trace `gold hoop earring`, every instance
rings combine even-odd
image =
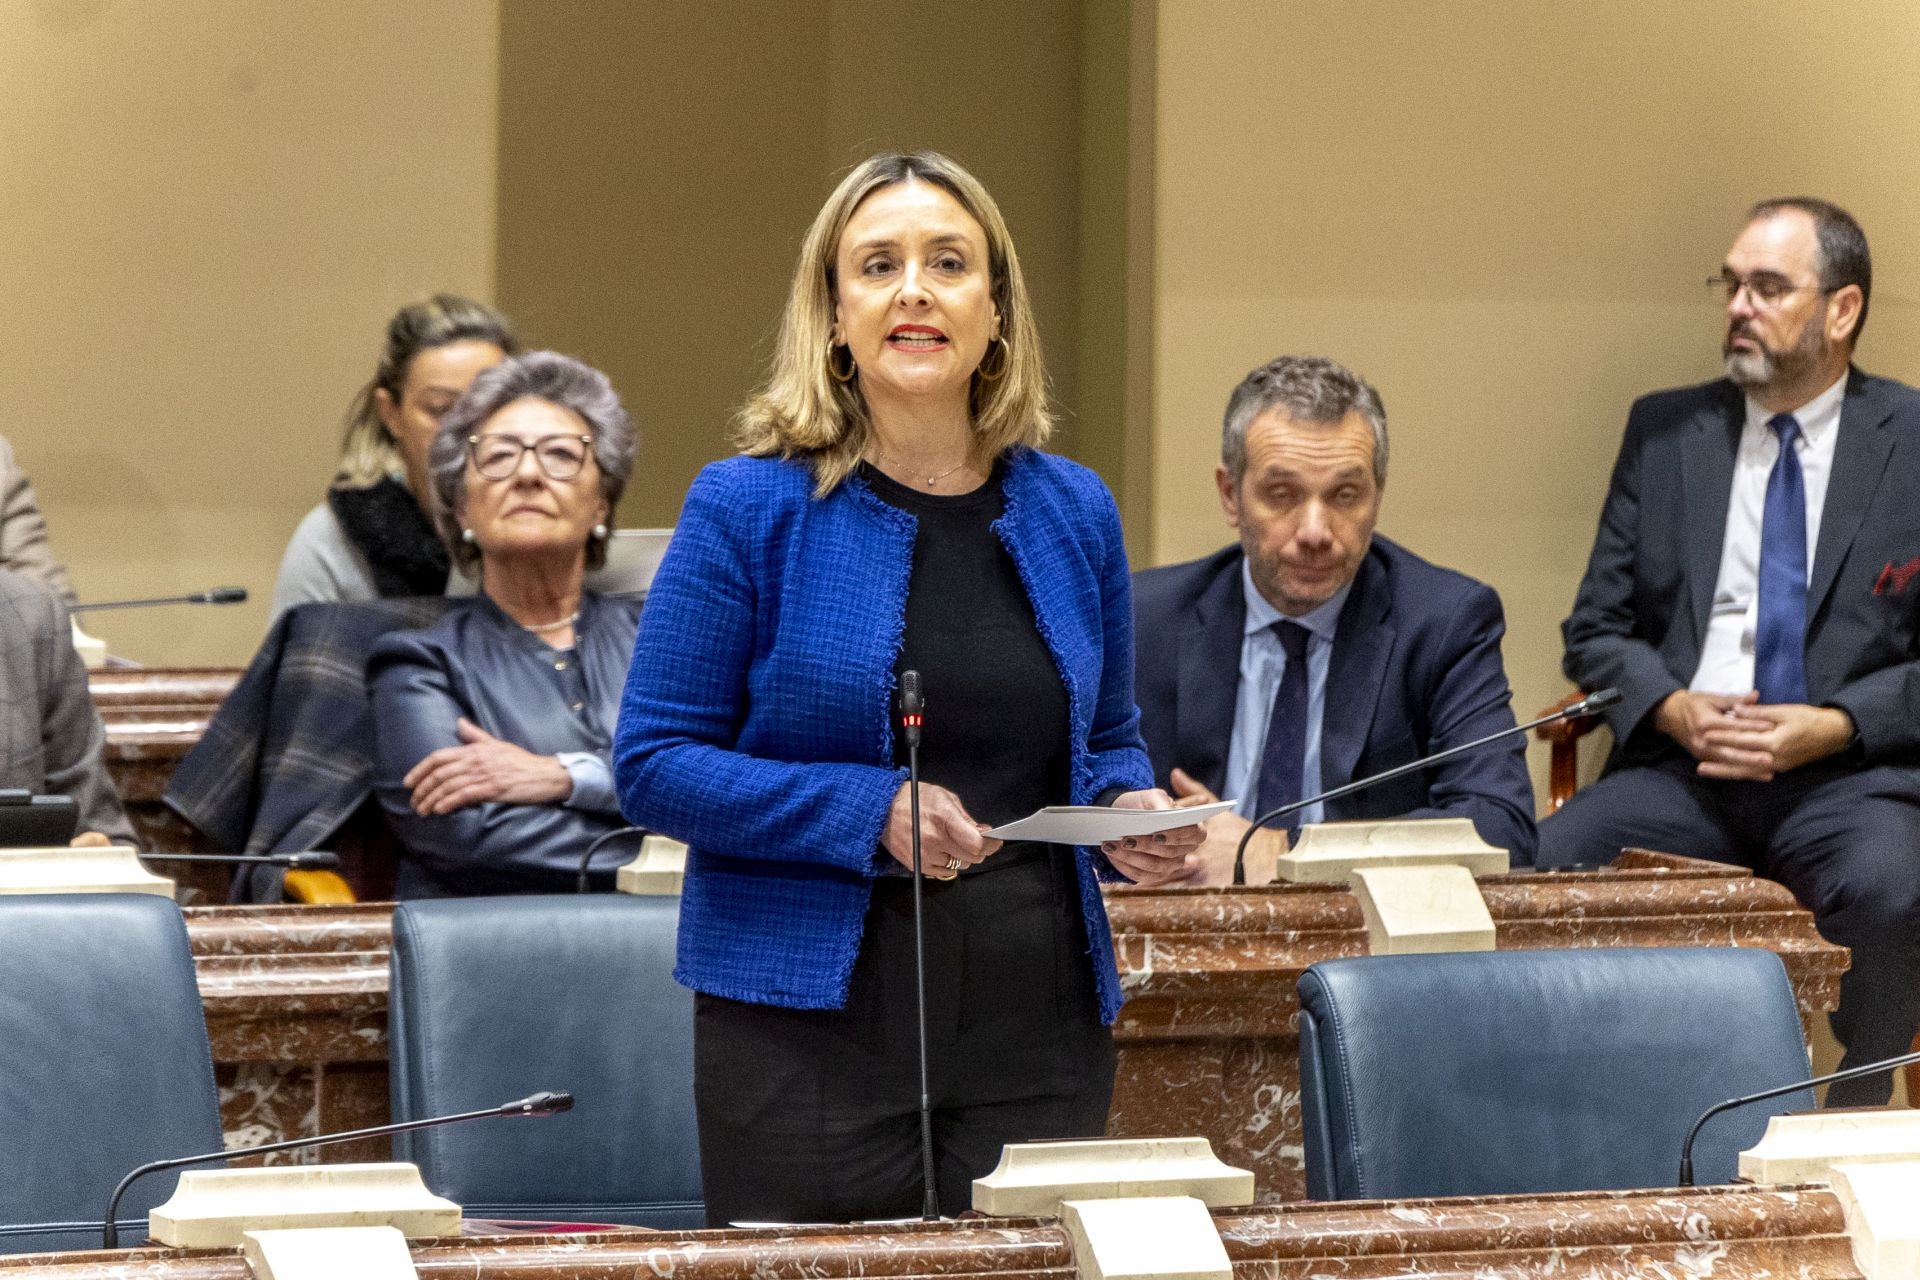
[[[994,382],[1004,377],[1010,367],[1011,359],[1010,345],[1003,336],[996,336],[988,350],[989,356],[997,343],[1002,357],[997,368],[989,372],[987,360],[984,356],[976,371],[977,376],[983,381]]]
[[[854,361],[849,348],[835,343],[830,340],[827,349],[827,366],[830,376],[837,382],[844,384],[851,382],[857,373],[857,366]],[[846,351],[846,371],[842,373],[834,355],[840,351]]]

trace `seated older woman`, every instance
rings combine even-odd
[[[604,560],[608,522],[631,470],[636,442],[629,418],[604,375],[569,357],[536,351],[487,369],[445,416],[428,455],[433,516],[458,568],[479,578],[482,590],[429,628],[391,635],[378,644],[368,665],[375,720],[375,791],[403,848],[395,898],[570,891],[587,846],[623,825],[612,786],[609,748],[639,615],[639,603],[584,591],[583,572]],[[601,882],[634,851],[631,841],[614,841],[594,858]]]

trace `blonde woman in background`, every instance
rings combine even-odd
[[[340,465],[325,499],[302,519],[286,549],[275,586],[273,616],[301,603],[441,594],[447,590],[451,568],[448,554],[422,504],[427,482],[427,453],[442,418],[480,373],[514,354],[518,346],[506,319],[490,307],[455,295],[441,294],[403,308],[389,322],[379,366],[350,409]]]

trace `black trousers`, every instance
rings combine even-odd
[[[911,884],[903,878],[878,881],[844,1009],[796,1010],[696,995],[695,1084],[704,1190],[709,1221],[837,1222],[918,1216],[923,1200]],[[1071,855],[1008,848],[976,872],[949,882],[925,882],[929,1068],[939,1205],[950,1216],[971,1206],[971,1180],[991,1171],[1009,1141],[1104,1135],[1113,1086],[1114,1054],[1110,1030],[1100,1022]]]
[[[1842,980],[1840,1005],[1831,1018],[1836,1039],[1844,1046],[1843,1068],[1905,1053],[1920,1025],[1920,770],[1889,765],[1861,768],[1814,764],[1764,783],[1708,780],[1695,775],[1691,759],[1677,757],[1615,771],[1577,793],[1560,812],[1540,822],[1539,868],[1606,862],[1628,845],[1743,865],[1786,886],[1811,913],[1822,936],[1852,950],[1852,966]],[[1832,1085],[1828,1106],[1884,1104],[1892,1089],[1890,1074]]]

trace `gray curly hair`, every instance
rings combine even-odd
[[[481,373],[457,403],[443,417],[428,454],[431,516],[457,568],[473,577],[480,560],[479,549],[464,541],[458,514],[464,498],[467,473],[468,441],[490,418],[510,404],[524,398],[537,399],[575,412],[586,424],[600,475],[601,493],[610,511],[616,507],[630,474],[638,445],[637,431],[606,375],[577,359],[550,351],[534,351],[510,359]],[[587,568],[600,568],[606,561],[605,539],[590,537],[586,547]]]

